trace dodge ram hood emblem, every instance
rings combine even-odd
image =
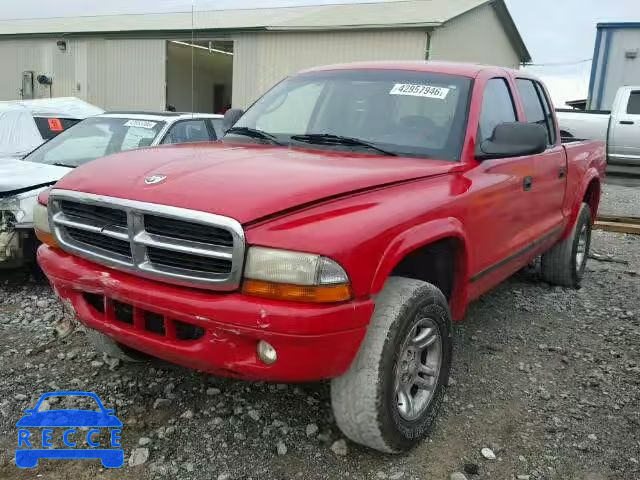
[[[148,185],[154,185],[162,182],[168,177],[165,175],[154,175],[147,177],[144,179],[144,183]]]

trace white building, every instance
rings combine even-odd
[[[246,107],[265,91],[286,76],[301,69],[319,65],[362,60],[445,60],[477,62],[515,67],[530,61],[530,56],[503,0],[387,0],[382,2],[335,5],[206,11],[202,12],[111,15],[0,21],[0,100],[47,96],[76,96],[109,110],[123,109],[162,110],[169,104],[183,111],[215,112],[232,103],[234,107]],[[52,85],[40,84],[37,79],[42,74],[52,77]]]
[[[640,23],[602,23],[597,25],[597,34],[589,90],[588,108],[596,110],[610,110],[612,106],[617,90],[622,86],[635,86],[640,85]]]

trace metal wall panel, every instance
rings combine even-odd
[[[54,41],[36,40],[2,40],[0,44],[0,57],[2,64],[2,69],[0,73],[0,100],[15,100],[20,98],[20,91],[22,83],[21,79],[23,71],[33,71],[35,76],[44,73],[52,73],[53,59],[53,48],[57,48]],[[34,91],[36,98],[49,96],[49,87],[39,87],[34,77]],[[54,86],[54,96],[57,92],[58,80],[64,85],[65,79],[56,79]],[[61,73],[67,70],[66,62],[63,68],[59,69]]]
[[[520,58],[497,15],[491,5],[485,5],[468,12],[454,19],[435,29],[432,36],[430,47],[430,59],[481,63],[515,68],[519,68]]]
[[[598,109],[611,109],[618,89],[622,86],[631,85],[636,86],[640,85],[640,28],[626,28],[624,29],[607,29],[610,36],[609,44],[601,48],[604,57],[600,67],[606,69],[600,72],[600,81],[604,83],[600,91],[602,95],[598,96],[599,100]],[[626,51],[636,52],[636,59],[626,58]],[[606,43],[606,36],[604,42]]]
[[[425,60],[427,44],[427,32],[418,30],[385,30],[379,31],[285,32],[251,33],[234,36],[234,76],[233,103],[234,107],[246,107],[267,90],[285,77],[300,70],[320,65],[357,61],[386,60]]]
[[[57,38],[32,40],[0,40],[0,57],[2,64],[0,75],[0,100],[15,100],[20,98],[21,75],[24,70],[34,71],[35,76],[45,73],[53,75],[52,95],[56,97],[67,96],[76,96],[108,110],[119,109],[143,109],[156,110],[165,108],[165,40],[123,40],[81,39],[67,40],[67,49],[63,52],[56,45]],[[36,97],[49,97],[49,88],[35,84]]]
[[[102,82],[104,90],[104,108],[108,110],[128,109],[133,110],[165,110],[166,52],[166,42],[162,40],[106,40],[99,49],[98,77],[93,82]]]

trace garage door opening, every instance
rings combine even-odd
[[[233,66],[233,42],[226,40],[220,41],[167,41],[167,83],[166,97],[167,108],[182,112],[215,113],[222,113],[231,106],[232,94]]]

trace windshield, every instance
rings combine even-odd
[[[326,141],[326,135],[335,135],[363,141],[382,149],[377,151],[368,148],[366,153],[390,154],[459,161],[466,123],[468,100],[471,82],[468,78],[450,75],[396,70],[352,70],[320,72],[299,75],[285,80],[270,91],[253,105],[234,126],[237,132],[230,131],[225,138],[232,141],[265,142],[264,138],[242,132],[242,128],[258,130],[274,136],[281,144],[308,145],[313,142],[313,148],[361,149],[367,146]],[[299,135],[325,135],[325,138],[300,138]]]
[[[72,167],[76,167],[96,159],[110,154],[141,147],[150,146],[164,126],[165,122],[150,121],[125,118],[93,117],[85,120],[55,137],[27,156],[24,160],[39,163],[62,165]]]

